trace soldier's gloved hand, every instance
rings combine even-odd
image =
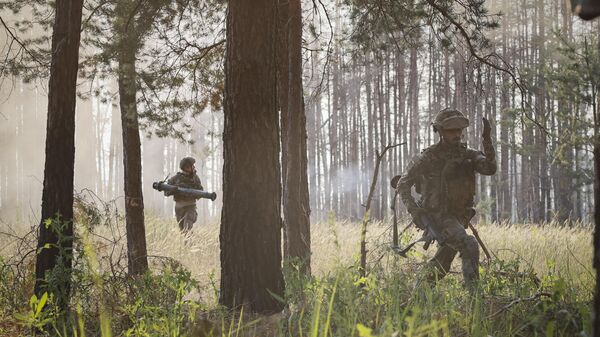
[[[489,120],[486,118],[484,117],[482,118],[483,122],[483,127],[482,138],[485,140],[491,140],[491,126]]]

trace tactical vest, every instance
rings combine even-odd
[[[420,203],[422,207],[438,212],[445,213],[450,213],[462,217],[472,217],[473,213],[473,206],[476,189],[475,169],[468,148],[464,145],[457,149],[450,151],[444,151],[436,147],[432,147],[426,150],[422,154],[427,163],[427,168],[420,177],[415,189],[421,196]]]
[[[178,172],[175,176],[171,177],[168,182],[169,184],[184,188],[199,189],[203,188],[198,178],[196,181],[196,174],[191,175],[182,173],[183,172]],[[173,199],[177,202],[194,202],[195,204],[196,199],[192,197],[179,195],[175,194]]]

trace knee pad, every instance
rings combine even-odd
[[[470,235],[463,239],[464,250],[461,254],[463,275],[466,282],[469,283],[474,280],[478,279],[479,253],[479,248],[477,240],[472,236]]]
[[[477,241],[474,236],[469,235],[461,239],[457,247],[462,257],[472,258],[479,260],[479,246]]]
[[[472,258],[479,260],[479,245],[475,237],[471,235],[470,235],[465,238],[465,243],[464,243],[466,250]]]

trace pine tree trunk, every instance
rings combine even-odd
[[[148,268],[144,215],[144,205],[142,187],[141,146],[136,97],[137,89],[136,79],[135,52],[136,39],[130,28],[124,27],[120,31],[123,36],[118,53],[118,81],[121,117],[123,148],[124,188],[125,198],[126,229],[128,256],[128,272],[132,275],[138,275],[144,273]],[[128,15],[131,11],[122,11]]]
[[[220,303],[231,308],[244,306],[246,311],[265,313],[279,312],[285,306],[271,294],[283,297],[284,286],[281,264],[281,236],[280,199],[281,191],[279,157],[279,134],[277,109],[275,44],[276,38],[277,0],[230,0],[227,21],[227,44],[225,73],[224,128],[223,206],[221,217],[220,242],[221,252],[221,284]]]
[[[300,0],[289,0],[289,16],[288,39],[289,71],[285,74],[289,74],[287,120],[287,126],[286,138],[283,138],[284,150],[286,154],[286,171],[282,173],[286,178],[282,180],[285,182],[283,204],[285,233],[285,255],[287,259],[298,259],[301,263],[303,269],[306,273],[310,273],[310,212],[307,169],[307,156],[306,117],[304,107],[302,76],[302,13]]]
[[[410,156],[413,157],[419,153],[420,147],[420,129],[419,120],[418,97],[419,96],[418,89],[419,89],[417,60],[418,56],[416,48],[412,48],[410,52],[410,72],[409,76],[408,105],[410,113],[409,117],[410,129]]]
[[[499,182],[500,204],[500,221],[510,221],[512,218],[512,198],[510,194],[511,180],[509,173],[509,146],[509,129],[510,117],[507,110],[509,107],[509,82],[508,74],[502,72],[501,79],[500,108],[500,171]],[[502,44],[503,58],[508,61],[508,35],[506,25],[502,25]]]
[[[83,0],[57,0],[52,39],[52,59],[50,73],[48,100],[48,117],[47,121],[44,178],[42,201],[42,210],[37,247],[35,293],[39,298],[46,290],[52,291],[60,307],[64,310],[68,308],[70,288],[70,270],[72,262],[73,210],[73,180],[74,176],[76,83],[77,79],[81,21]],[[56,279],[56,283],[47,284],[46,273],[51,271],[61,262],[67,274]],[[53,227],[46,227],[47,219],[54,219],[59,215],[61,223],[53,223]]]
[[[115,199],[120,188],[119,180],[119,167],[121,167],[119,157],[122,153],[121,149],[122,145],[122,135],[120,119],[121,112],[117,109],[113,109],[111,112],[111,129],[110,134],[108,166],[109,168],[107,186],[107,195],[109,199]],[[112,100],[107,103],[112,105]]]
[[[594,217],[595,227],[593,240],[594,244],[594,249],[593,266],[596,272],[596,282],[593,307],[593,312],[592,335],[595,337],[600,337],[600,282],[597,280],[600,280],[600,123],[598,114],[598,110],[600,106],[600,88],[592,86],[596,100],[593,101],[592,106],[593,110],[594,130],[593,158],[594,162],[594,187],[593,191],[594,199]],[[600,53],[600,26],[597,32],[599,40],[596,48]]]
[[[290,10],[290,0],[278,0],[277,44],[278,49],[276,54],[277,60],[277,74],[278,86],[277,90],[278,106],[280,111],[281,145],[285,150],[285,141],[288,137],[289,126],[288,99],[290,79],[290,51],[289,42]],[[284,150],[281,154],[282,184],[284,194],[287,187],[286,178],[287,167],[288,159],[288,153]],[[284,236],[287,234],[284,230]]]
[[[313,213],[313,218],[319,221],[319,213],[320,205],[319,201],[320,185],[318,146],[319,125],[317,123],[317,115],[316,117],[317,106],[320,102],[320,95],[317,93],[310,99],[306,113],[307,121],[307,130],[308,160],[310,208]],[[316,51],[312,51],[310,58],[310,68],[311,74],[315,74],[317,72],[318,62]],[[318,82],[315,78],[309,84],[310,88],[315,88]]]

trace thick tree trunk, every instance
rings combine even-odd
[[[305,272],[310,273],[310,212],[307,171],[307,156],[306,117],[304,107],[302,76],[302,13],[300,0],[289,0],[289,18],[288,37],[289,65],[288,106],[287,111],[288,115],[286,136],[283,140],[286,163],[283,181],[285,185],[283,202],[284,220],[286,239],[284,243],[286,259],[299,259]]]
[[[286,144],[290,127],[289,124],[288,101],[290,73],[290,53],[288,40],[289,20],[290,19],[289,10],[290,0],[278,0],[277,43],[276,61],[277,63],[277,95],[279,112],[280,130],[280,145],[283,150],[281,153],[281,166],[282,196],[285,196],[287,185],[287,167],[289,159]],[[287,220],[284,215],[283,222],[283,239],[284,245],[283,250],[285,255],[287,250],[286,246],[288,241],[285,221]],[[283,205],[285,200],[280,200]]]
[[[136,95],[135,41],[126,30],[123,31],[124,37],[119,50],[119,72],[118,79],[123,145],[124,188],[125,198],[126,229],[128,256],[128,272],[132,275],[138,275],[144,273],[148,268],[144,215],[144,208],[142,184],[141,150],[140,133],[138,119]]]
[[[290,79],[290,60],[289,37],[290,15],[289,11],[290,5],[290,0],[278,0],[277,44],[277,75],[278,85],[277,89],[278,105],[280,111],[281,145],[285,150],[285,141],[288,137],[289,124],[288,99]],[[281,155],[282,183],[284,194],[287,185],[286,180],[287,177],[285,173],[287,171],[288,155],[287,151],[282,151]]]
[[[285,306],[272,295],[283,297],[284,286],[281,264],[281,242],[279,140],[276,88],[276,65],[275,52],[277,9],[277,0],[230,0],[227,21],[227,43],[224,112],[224,132],[223,203],[220,234],[221,258],[221,284],[220,303],[231,308],[243,306],[253,312],[267,313],[280,311]]]
[[[42,210],[38,242],[38,253],[36,261],[36,279],[34,291],[38,297],[47,290],[53,292],[63,311],[68,308],[70,288],[70,270],[72,262],[73,210],[73,196],[75,119],[76,89],[82,8],[83,0],[57,0],[52,40],[52,58],[48,99],[48,112],[45,157],[44,180],[42,200]],[[46,273],[53,270],[60,262],[68,273],[57,279],[57,283],[47,284]],[[48,226],[47,220],[59,217],[60,223],[52,222],[52,226]]]

